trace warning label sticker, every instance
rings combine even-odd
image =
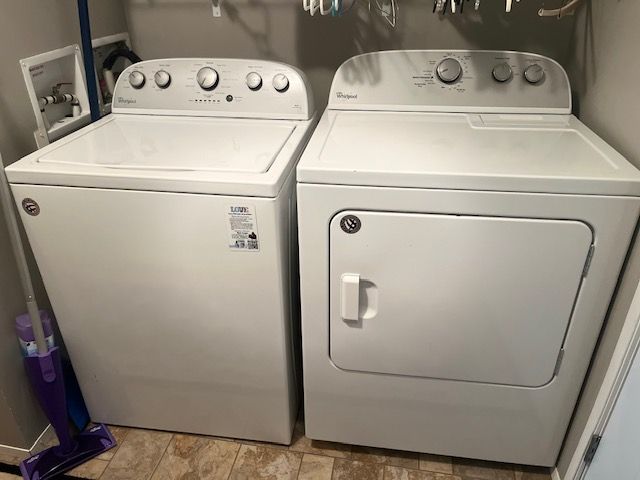
[[[234,250],[247,251],[259,251],[259,239],[255,208],[254,206],[246,206],[230,205],[227,211],[229,232],[229,248]]]

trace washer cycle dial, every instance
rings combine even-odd
[[[163,70],[159,70],[155,73],[154,78],[154,80],[156,84],[159,88],[166,88],[170,85],[171,81],[171,77],[169,73],[167,71]]]
[[[246,79],[246,83],[249,89],[254,90],[254,91],[259,89],[262,85],[262,77],[256,72],[251,72],[247,74]]]
[[[436,68],[436,73],[438,77],[442,82],[447,83],[452,83],[458,80],[462,74],[462,68],[459,62],[456,59],[448,57],[450,58],[446,58],[439,63]]]
[[[504,62],[497,65],[493,68],[492,74],[495,80],[499,82],[505,82],[511,79],[513,75],[512,69],[508,63]]]
[[[145,75],[141,72],[137,70],[133,70],[129,75],[128,79],[131,86],[136,89],[139,89],[143,87],[146,81],[146,79]]]
[[[207,90],[213,90],[217,85],[219,80],[219,76],[217,71],[210,67],[203,67],[197,72],[196,79],[198,84],[202,89]]]
[[[273,78],[272,83],[275,90],[279,92],[284,92],[288,89],[289,85],[289,81],[285,74],[276,74]]]

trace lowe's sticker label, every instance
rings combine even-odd
[[[257,223],[255,211],[255,207],[250,205],[230,205],[227,212],[229,232],[229,248],[233,250],[242,251],[259,251],[259,239]]]

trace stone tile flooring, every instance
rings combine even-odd
[[[119,443],[117,447],[70,472],[72,476],[89,479],[114,480],[251,480],[255,479],[278,480],[550,480],[548,469],[542,469],[416,453],[355,446],[310,440],[304,436],[304,424],[298,421],[291,447],[253,442],[117,427],[110,428]],[[20,478],[12,475],[0,473],[0,480],[14,480]],[[0,462],[15,464],[20,460],[0,457]],[[52,438],[44,439],[44,445],[51,444]]]

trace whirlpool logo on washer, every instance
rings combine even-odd
[[[131,104],[135,104],[138,102],[134,99],[131,99],[122,97],[118,97],[117,100],[118,104],[124,104],[128,105]]]
[[[32,216],[37,216],[40,212],[40,208],[37,202],[34,200],[30,198],[26,198],[22,200],[22,206],[26,213]]]

